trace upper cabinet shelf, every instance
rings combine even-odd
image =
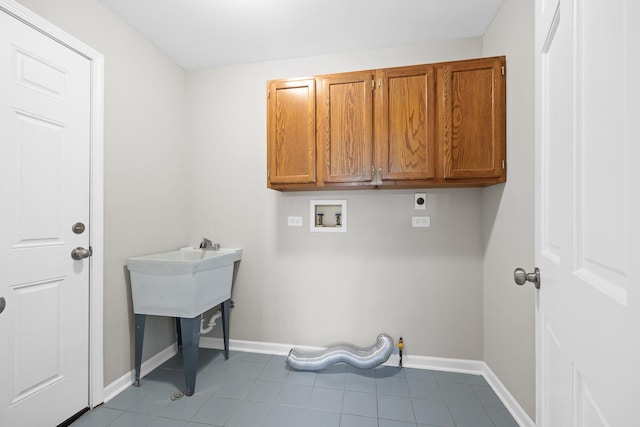
[[[267,187],[281,191],[361,188],[410,188],[486,186],[506,181],[505,80],[505,56],[499,57],[315,76],[311,78],[267,81],[268,100],[267,107]]]

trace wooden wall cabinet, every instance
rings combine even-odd
[[[279,190],[302,190],[356,188],[412,188],[482,186],[504,182],[506,178],[505,95],[505,57],[496,57],[471,60],[326,75],[305,79],[268,81],[268,187]]]

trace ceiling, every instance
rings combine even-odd
[[[191,70],[227,65],[415,44],[429,41],[482,36],[505,0],[186,0],[99,0],[167,54],[184,69]]]

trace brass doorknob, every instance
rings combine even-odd
[[[536,289],[540,289],[540,270],[536,267],[533,273],[526,273],[524,269],[520,268],[516,268],[514,272],[514,280],[517,285],[523,285],[527,282],[532,282]]]

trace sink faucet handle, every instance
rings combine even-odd
[[[203,237],[203,239],[201,243],[200,244],[200,248],[202,249],[207,248],[211,248],[213,245],[212,241],[209,239]]]

